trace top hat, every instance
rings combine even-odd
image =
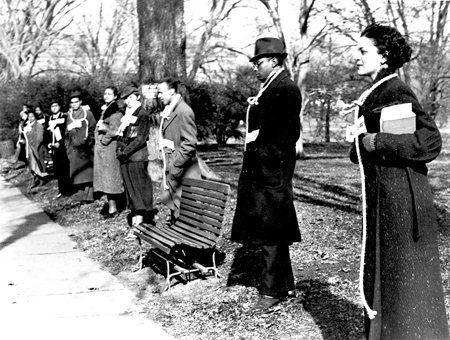
[[[285,51],[284,43],[280,39],[268,37],[264,38],[256,39],[255,48],[255,55],[250,60],[250,63],[260,58],[264,57],[277,56],[282,58],[282,59],[286,58],[287,54]]]
[[[132,94],[139,94],[139,90],[136,87],[132,86],[126,86],[124,90],[122,92],[120,96],[121,99],[125,99]]]

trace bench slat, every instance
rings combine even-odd
[[[180,229],[176,229],[185,235],[189,236],[191,233],[193,238],[195,238],[202,242],[206,242],[213,245],[215,241],[216,242],[218,235],[213,233],[204,231],[192,226],[192,225],[179,220],[180,221],[177,221],[175,225],[171,226],[172,229],[172,227],[176,227],[181,228],[181,232]]]
[[[171,235],[179,240],[179,244],[184,244],[198,248],[198,247],[202,247],[205,245],[204,244],[196,240],[192,239],[188,239],[185,235],[181,234],[178,232],[169,227],[165,229],[164,228],[164,232]]]
[[[221,222],[204,215],[200,210],[200,212],[196,211],[191,211],[188,209],[183,209],[183,211],[180,210],[180,215],[182,215],[187,217],[193,220],[206,224],[205,229],[209,230],[213,232],[215,231],[209,229],[209,225],[210,226],[214,227],[220,230],[222,224]]]
[[[194,187],[183,187],[183,189],[186,193],[195,194],[196,194],[210,198],[216,199],[221,201],[225,201],[227,200],[227,196],[219,192],[220,193],[212,191],[204,190]]]
[[[154,230],[158,228],[150,229],[145,229],[139,226],[139,225],[134,227],[139,230],[140,230],[141,233],[153,238],[154,238],[162,244],[167,247],[173,247],[176,243],[176,242],[165,235],[157,232]]]
[[[147,236],[147,235],[135,230],[134,233],[138,237],[159,249],[168,254],[169,254],[171,249],[152,238]]]
[[[227,207],[226,206],[226,203],[227,202],[210,199],[206,197],[200,195],[187,193],[182,193],[182,197],[186,198],[184,199],[189,199],[200,202],[223,208]]]
[[[183,215],[180,215],[178,221],[186,224],[190,226],[191,227],[195,227],[192,229],[196,231],[200,234],[205,233],[205,231],[207,236],[211,233],[217,236],[220,234],[220,225],[218,228],[211,225],[208,225],[201,222],[193,219],[188,216],[183,212]]]
[[[223,208],[210,205],[206,205],[192,200],[186,199],[182,197],[181,199],[181,203],[180,205],[181,209],[186,208],[186,205],[192,207],[199,208],[203,210],[208,212],[209,214],[213,213],[222,218],[223,218],[224,213],[225,209]]]
[[[202,180],[190,178],[184,178],[183,181],[183,185],[186,186],[195,186],[209,189],[217,191],[228,194],[230,189],[229,185],[227,184],[216,182],[206,180]]]

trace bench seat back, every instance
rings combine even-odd
[[[204,180],[185,178],[183,180],[181,201],[180,208],[180,214],[175,224],[169,228],[174,231],[185,236],[196,247],[201,248],[214,247],[217,239],[220,234],[225,211],[226,204],[230,191],[230,186],[226,184]]]

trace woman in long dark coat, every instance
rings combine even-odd
[[[358,146],[353,143],[350,152],[351,160],[355,163],[362,159],[367,205],[365,223],[366,233],[365,244],[363,286],[367,310],[365,317],[366,338],[372,340],[386,339],[393,340],[449,340],[449,334],[444,302],[437,238],[437,228],[432,193],[427,177],[427,163],[436,158],[441,150],[441,136],[431,116],[424,112],[412,90],[399,79],[395,71],[411,58],[411,49],[396,28],[374,24],[366,28],[359,39],[356,63],[359,75],[370,76],[375,84],[361,99],[359,117],[363,116],[367,132],[358,137]],[[415,118],[415,131],[396,134],[380,131],[380,117],[382,109],[404,103],[411,103]]]
[[[150,215],[153,210],[153,187],[151,178],[147,170],[148,162],[148,155],[147,142],[149,134],[150,124],[149,113],[141,106],[139,93],[137,88],[128,85],[123,91],[120,98],[125,100],[126,106],[125,113],[121,120],[121,124],[117,133],[118,137],[117,146],[117,158],[120,163],[120,168],[124,183],[128,207],[131,211],[131,225],[136,225],[142,223],[145,217]],[[131,240],[135,238],[131,230],[126,239]]]
[[[108,201],[108,210],[104,212],[104,218],[112,218],[118,215],[117,202],[124,191],[123,183],[120,168],[120,164],[116,157],[117,141],[116,133],[120,125],[120,122],[123,115],[118,106],[116,101],[118,94],[117,88],[113,87],[107,87],[104,92],[104,96],[105,104],[99,120],[96,127],[95,134],[94,161],[94,191],[105,193]]]
[[[77,91],[71,94],[71,108],[68,113],[67,122],[67,129],[65,139],[65,144],[70,165],[70,175],[73,186],[75,199],[81,202],[93,202],[94,198],[93,193],[93,167],[94,135],[96,123],[95,119],[92,113],[81,106],[81,93]]]

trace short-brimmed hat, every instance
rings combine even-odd
[[[82,95],[80,91],[76,90],[74,91],[72,91],[70,95],[69,99],[76,98],[82,99],[81,98]]]
[[[62,101],[58,99],[55,99],[49,102],[50,106],[50,107],[54,104],[59,104],[57,105],[62,106]]]
[[[273,56],[279,57],[283,59],[287,57],[287,53],[285,51],[285,47],[283,43],[280,39],[270,37],[261,38],[255,41],[255,50],[254,57],[251,58],[250,61],[251,62],[263,57],[275,57]]]
[[[120,97],[121,99],[125,99],[132,94],[139,94],[139,89],[133,86],[126,86],[122,92],[121,93]]]

